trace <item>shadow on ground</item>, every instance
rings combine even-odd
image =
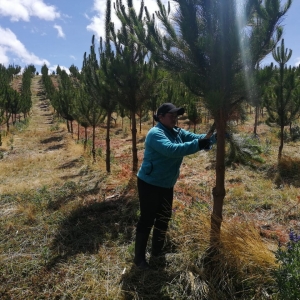
[[[64,144],[56,144],[58,145],[53,145],[49,147],[46,149],[45,148],[46,153],[48,151],[53,151],[61,149],[64,147]]]
[[[101,201],[83,205],[71,212],[68,217],[62,221],[58,229],[51,248],[53,258],[49,265],[50,268],[59,261],[68,259],[68,257],[81,253],[88,253],[92,254],[97,253],[101,245],[108,241],[116,241],[121,244],[131,243],[132,239],[132,233],[135,227],[137,220],[139,205],[136,195],[129,194],[127,189],[130,189],[131,181],[124,192],[116,197]],[[100,189],[97,185],[92,192],[97,193]],[[85,192],[87,198],[89,192]]]
[[[51,247],[52,259],[47,266],[48,269],[55,268],[56,264],[66,261],[71,257],[81,253],[88,254],[93,254],[98,253],[100,247],[106,243],[112,241],[120,245],[128,245],[132,243],[133,234],[138,218],[139,203],[138,200],[135,179],[131,179],[121,195],[113,196],[106,200],[85,205],[71,212],[71,214],[61,222]],[[166,260],[160,260],[159,263],[151,261],[151,264],[153,268],[146,272],[139,270],[132,264],[129,270],[122,275],[120,283],[122,286],[122,299],[126,300],[135,299],[154,300],[158,299],[163,300],[170,300],[170,298],[165,290],[166,286],[166,282],[171,282],[174,277],[166,271]]]
[[[167,291],[165,290],[167,282],[171,282],[174,277],[169,274],[166,270],[163,264],[150,270],[144,271],[139,270],[134,266],[127,272],[123,275],[122,282],[123,299],[126,300],[142,299],[145,300],[171,300],[172,298],[167,295]]]
[[[60,142],[64,139],[63,138],[62,136],[55,136],[42,140],[41,141],[42,144],[46,144],[54,142]]]
[[[77,159],[74,159],[70,161],[65,162],[65,163],[58,167],[58,169],[65,169],[79,167],[81,163],[81,162],[80,158],[75,158]]]

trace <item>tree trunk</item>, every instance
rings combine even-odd
[[[109,174],[110,172],[110,152],[111,154],[110,147],[110,122],[112,113],[109,110],[107,113],[107,121],[106,138],[106,170]]]
[[[96,162],[96,157],[95,142],[95,130],[96,126],[94,124],[93,126],[92,141],[92,150],[93,162]]]
[[[137,134],[136,121],[135,112],[131,111],[131,115],[132,129],[131,128],[132,134],[132,152],[133,162],[132,171],[135,172],[137,171],[138,167],[138,162],[137,149],[136,144],[137,146]]]
[[[80,136],[80,125],[78,122],[77,127],[77,139],[79,142]]]
[[[278,162],[279,162],[282,156],[282,152],[284,143],[284,127],[282,124],[280,132],[280,143],[278,155]]]
[[[152,127],[156,126],[155,125],[154,114],[155,116],[155,111],[152,111]]]
[[[142,128],[142,109],[140,112],[139,126],[139,131],[141,134]]]
[[[86,151],[87,145],[88,136],[87,127],[85,127],[85,134],[84,147],[84,151]]]
[[[226,125],[226,121],[221,112],[220,117],[217,123],[216,122],[216,127],[218,135],[217,142],[216,165],[216,184],[213,190],[213,209],[211,217],[210,247],[211,249],[216,249],[218,244],[220,240],[220,233],[222,220],[223,202],[226,194],[225,189],[225,143]]]
[[[260,106],[256,106],[255,109],[255,115],[254,130],[254,136],[257,136],[257,131],[258,121],[259,107]]]

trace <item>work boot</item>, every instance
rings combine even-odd
[[[135,259],[134,262],[137,268],[141,270],[148,270],[150,269],[150,265],[148,264],[146,260],[143,260],[139,262],[135,262]]]

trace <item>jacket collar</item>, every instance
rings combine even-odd
[[[172,134],[177,136],[181,130],[181,128],[176,126],[174,128],[170,129],[169,129],[162,124],[163,123],[158,122],[156,126],[157,127],[164,130],[165,131],[170,132]]]

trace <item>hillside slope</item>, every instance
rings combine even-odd
[[[77,140],[77,133],[68,133],[65,124],[56,119],[49,101],[45,99],[39,75],[32,79],[32,93],[33,107],[28,123],[15,127],[4,140],[1,149],[3,157],[0,161],[0,280],[0,299],[192,299],[249,299],[256,295],[257,299],[267,299],[266,290],[275,283],[270,278],[271,271],[275,264],[274,252],[278,243],[287,241],[289,228],[300,229],[299,191],[299,177],[281,178],[281,184],[275,182],[278,142],[274,132],[264,125],[260,125],[259,132],[265,152],[262,154],[266,162],[255,169],[236,164],[229,167],[226,172],[226,195],[224,209],[223,235],[225,251],[222,268],[222,281],[216,284],[203,273],[201,258],[207,246],[209,238],[209,220],[212,204],[211,191],[214,185],[214,151],[198,153],[184,158],[179,180],[175,187],[174,213],[168,238],[169,253],[162,265],[146,274],[140,272],[132,265],[135,225],[139,214],[135,175],[131,171],[131,146],[128,123],[122,126],[120,121],[111,129],[112,155],[112,174],[105,173],[105,128],[101,125],[97,130],[97,142],[98,152],[97,161],[94,165],[88,151],[84,151],[82,143]],[[143,124],[143,131],[138,133],[138,154],[140,163],[143,155],[143,142],[147,131],[153,123],[149,120]],[[298,159],[298,144],[289,142],[283,150],[294,159]],[[241,132],[249,134],[252,130],[252,119],[238,127]],[[201,124],[204,133],[207,128]]]

